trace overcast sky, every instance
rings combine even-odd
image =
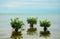
[[[36,14],[41,13],[39,14],[45,13],[49,14],[50,12],[51,14],[54,13],[52,14],[56,13],[60,13],[60,0],[0,0],[0,13],[21,13],[25,14],[30,13],[38,13]]]

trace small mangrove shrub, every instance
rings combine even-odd
[[[20,21],[19,18],[14,18],[16,19],[11,19],[11,22],[10,23],[12,28],[15,29],[16,33],[18,30],[19,29],[24,25],[23,21]]]
[[[29,17],[31,18],[27,18],[28,25],[29,23],[31,28],[32,26],[33,28],[33,24],[37,24],[37,18]]]
[[[50,21],[44,20],[42,21],[40,21],[40,26],[43,27],[44,27],[44,31],[46,31],[48,26],[49,28],[51,24]]]

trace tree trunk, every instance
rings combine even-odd
[[[30,24],[30,27],[33,27],[33,24]]]
[[[16,28],[15,31],[18,32],[18,28]]]
[[[44,27],[44,31],[47,31],[47,27]]]

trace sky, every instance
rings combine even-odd
[[[6,14],[4,13],[11,14],[9,13],[14,14],[18,14],[16,13],[21,14],[60,14],[60,0],[0,0],[0,14],[3,14],[1,13]]]

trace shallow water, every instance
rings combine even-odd
[[[10,24],[10,20],[12,18],[18,17],[21,20],[24,22],[25,25],[24,26],[23,28],[24,30],[21,31],[21,33],[22,35],[19,35],[15,37],[19,38],[19,39],[59,39],[60,38],[60,16],[27,16],[27,15],[0,15],[0,39],[13,39],[13,38],[16,39],[16,38],[13,36],[14,33],[16,33],[12,29]],[[39,25],[39,20],[45,20],[46,18],[47,20],[51,21],[51,27],[48,28],[49,33],[48,34],[46,34],[46,36],[40,34],[41,31],[43,32],[43,27],[40,27],[40,25]],[[34,25],[34,28],[36,28],[37,29],[36,32],[34,31],[33,32],[27,32],[28,29],[30,29],[29,24],[26,22],[26,19],[27,17],[37,17],[38,18],[38,21],[36,25]],[[13,37],[11,38],[12,35]],[[27,34],[27,33],[29,33]],[[49,34],[49,33],[51,33]],[[13,33],[13,34],[12,34]]]

